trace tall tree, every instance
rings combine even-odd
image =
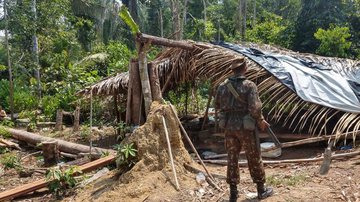
[[[175,37],[176,40],[181,40],[182,38],[182,31],[183,31],[181,26],[180,9],[180,0],[171,0],[172,19],[173,23],[173,33]]]
[[[242,40],[245,41],[246,25],[246,17],[247,5],[247,1],[245,0],[239,0],[238,9],[238,13],[239,19],[238,23],[239,30],[241,37]]]
[[[14,88],[13,81],[12,66],[11,62],[10,49],[8,39],[8,23],[7,4],[7,0],[4,0],[3,3],[4,16],[5,24],[5,41],[7,56],[7,63],[9,74],[9,79],[10,87],[9,91],[10,103],[11,119],[14,120]]]
[[[306,52],[314,52],[321,43],[315,39],[314,34],[318,28],[327,29],[330,27],[330,24],[339,25],[343,25],[346,21],[346,19],[343,10],[343,5],[342,0],[302,0],[302,7],[295,24],[295,37],[294,41],[293,48],[299,51]]]
[[[32,41],[33,45],[32,46],[32,54],[35,67],[35,77],[37,81],[37,89],[38,97],[41,98],[41,84],[40,73],[39,54],[38,40],[36,31],[37,29],[37,13],[36,4],[36,0],[32,0],[31,6],[31,10],[32,12],[35,25],[34,34],[33,32]]]

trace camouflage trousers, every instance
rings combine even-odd
[[[265,183],[265,173],[263,165],[258,141],[256,137],[254,132],[250,131],[240,130],[231,130],[233,131],[225,130],[225,145],[227,152],[228,156],[227,175],[227,183],[232,184],[239,184],[240,180],[239,171],[238,161],[240,152],[243,147],[248,161],[248,166],[252,179],[254,183]]]

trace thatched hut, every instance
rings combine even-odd
[[[192,81],[210,81],[214,89],[223,81],[232,74],[230,68],[233,59],[241,57],[247,57],[248,68],[247,77],[257,84],[260,96],[264,103],[264,110],[268,119],[295,132],[306,133],[316,135],[320,135],[341,134],[346,133],[353,136],[353,140],[359,134],[360,120],[360,111],[345,111],[304,100],[287,86],[280,82],[279,79],[272,74],[261,65],[241,53],[221,46],[208,43],[184,42],[180,42],[180,46],[177,44],[170,44],[171,47],[164,50],[151,63],[151,67],[155,69],[159,77],[160,86],[163,93],[170,89],[174,88],[182,83]],[[311,63],[316,63],[330,68],[335,71],[340,75],[354,75],[355,85],[359,85],[360,67],[360,62],[347,59],[325,57],[309,54],[303,54],[267,45],[245,44],[244,46],[301,59]],[[92,91],[94,95],[114,95],[114,93],[127,93],[127,73],[121,73],[114,77],[109,78],[91,86],[82,92],[85,95]],[[150,43],[164,45],[160,43],[154,43],[154,40],[146,41],[146,38],[141,40]]]

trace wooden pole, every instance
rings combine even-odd
[[[211,174],[206,167],[200,156],[192,143],[192,142],[188,135],[187,134],[186,130],[183,127],[175,111],[175,110],[171,104],[170,103],[170,107],[179,125],[182,132],[182,133],[185,137],[192,149],[195,154],[199,160],[204,169],[211,180],[215,181],[215,180]],[[222,189],[218,187],[220,190]]]
[[[151,89],[153,101],[155,101],[162,102],[163,98],[162,99],[162,94],[160,84],[158,73],[158,69],[157,68],[154,64],[155,63],[150,62],[149,64],[148,62],[149,73]]]
[[[173,173],[174,175],[176,188],[179,192],[180,191],[180,187],[178,181],[176,171],[174,164],[174,162],[172,154],[171,146],[168,132],[167,127],[164,116],[162,116],[162,121],[165,133],[167,143],[168,147],[169,155],[172,168]]]
[[[204,130],[205,126],[205,125],[207,122],[208,117],[208,113],[212,98],[213,94],[213,91],[211,86],[209,90],[209,95],[206,109],[203,122],[202,125],[201,130]]]
[[[132,104],[132,96],[133,92],[132,88],[133,80],[133,75],[135,72],[133,70],[133,64],[132,59],[129,64],[129,73],[128,90],[127,95],[126,112],[126,116],[125,121],[128,125],[129,124],[131,123],[132,109],[133,105]]]
[[[149,112],[152,101],[152,97],[150,84],[149,77],[147,62],[146,53],[146,48],[144,44],[141,44],[139,50],[138,49],[139,65],[140,78],[141,80],[142,92],[144,96],[145,111],[146,117]]]
[[[173,47],[180,48],[188,50],[193,50],[195,47],[191,42],[183,41],[172,40],[164,38],[153,36],[141,33],[140,32],[137,36],[136,40],[142,43],[146,43],[150,42],[153,45],[157,45],[169,47]]]

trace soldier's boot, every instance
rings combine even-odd
[[[230,195],[229,202],[236,202],[238,197],[238,193],[237,186],[236,184],[230,184]]]
[[[258,199],[264,199],[272,195],[273,193],[273,189],[270,187],[265,187],[264,183],[257,183],[257,189],[258,195]]]

